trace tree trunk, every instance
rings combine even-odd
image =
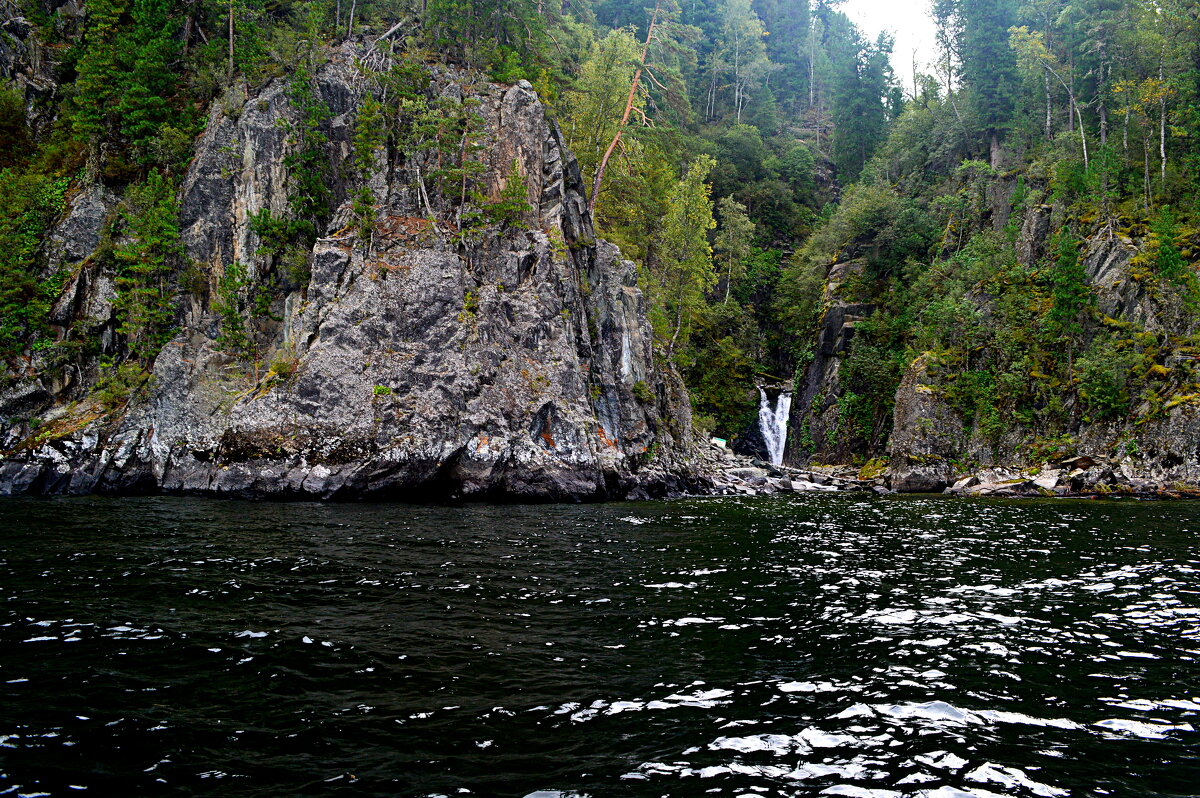
[[[357,0],[352,0],[352,3],[349,15],[348,30],[348,38],[352,38],[353,34],[354,20]]]
[[[742,80],[740,66],[740,36],[735,33],[734,46],[734,95],[737,124],[741,124],[741,118],[742,106],[741,102],[742,84]]]
[[[1050,80],[1049,75],[1044,75],[1045,105],[1045,136],[1047,140],[1053,139],[1052,122],[1052,98]]]
[[[1148,131],[1143,130],[1144,168],[1144,208],[1149,211],[1151,198],[1149,157],[1150,149],[1149,136]]]
[[[1165,177],[1167,161],[1165,128],[1166,130],[1166,96],[1163,63],[1160,57],[1159,75],[1160,87],[1159,151],[1160,155],[1160,179],[1162,184],[1160,190],[1165,186]]]
[[[639,65],[635,71],[622,117],[618,125],[616,133],[607,148],[597,168],[587,209],[595,220],[595,208],[603,178],[607,165],[620,140],[621,136],[631,114],[644,66],[648,57],[650,45],[653,39],[662,0],[657,0],[653,11],[644,44]]]
[[[681,289],[677,302],[676,315],[674,332],[669,342],[666,355],[669,362],[672,359],[675,347],[682,328],[683,303],[682,298],[683,293]]]
[[[1086,134],[1079,105],[1076,101],[1075,94],[1072,86],[1057,73],[1047,64],[1042,62],[1047,77],[1053,75],[1064,87],[1068,93],[1069,109],[1073,110],[1075,115],[1071,122],[1074,131],[1074,122],[1078,122],[1084,160],[1085,172],[1089,167],[1089,158]]]
[[[1080,109],[1077,103],[1075,103],[1072,97],[1072,101],[1075,106],[1082,147],[1085,171],[1089,170],[1089,158],[1086,133],[1084,126]]]
[[[810,20],[809,53],[809,110],[815,105],[815,28]]]
[[[233,0],[228,0],[228,81],[232,84],[234,69],[234,7]]]
[[[1123,148],[1124,154],[1128,159],[1129,149],[1129,126],[1131,109],[1129,104],[1128,97],[1126,97],[1126,103],[1124,112],[1123,133]]]
[[[1100,99],[1098,108],[1100,127],[1099,126],[1100,136],[1100,145],[1103,149],[1107,142],[1108,121],[1107,114],[1107,109],[1103,99]]]
[[[1108,85],[1105,76],[1105,66],[1102,62],[1101,69],[1101,78],[1097,93],[1097,98],[1099,118],[1100,144],[1102,148],[1107,145],[1108,121],[1104,87]],[[1111,77],[1111,65],[1108,68],[1109,77]]]

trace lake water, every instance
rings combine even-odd
[[[1002,502],[823,494],[787,498],[536,507],[275,504],[170,498],[0,501],[0,795],[411,796],[757,796],[972,796],[1200,796],[1200,504],[1060,501]]]

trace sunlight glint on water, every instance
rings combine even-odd
[[[951,796],[1189,795],[1200,785],[1200,558],[1194,536],[1198,505],[1047,502],[1016,504],[820,495],[776,500],[718,500],[594,506],[424,508],[382,505],[283,505],[173,499],[13,501],[0,504],[0,707],[0,788],[17,794],[186,793],[213,795],[739,796],[744,795]]]

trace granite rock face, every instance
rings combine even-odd
[[[332,114],[326,126],[331,198],[327,224],[304,258],[308,282],[277,291],[267,312],[246,320],[260,357],[236,357],[221,347],[214,298],[220,278],[234,262],[245,264],[250,280],[261,280],[274,268],[250,219],[264,208],[280,218],[289,210],[288,125],[296,122],[284,80],[272,82],[255,94],[242,89],[216,104],[181,189],[181,231],[188,255],[208,278],[203,290],[180,294],[177,336],[158,354],[149,391],[116,412],[105,408],[92,392],[25,381],[0,397],[4,417],[41,414],[39,431],[11,422],[0,434],[0,493],[170,492],[271,497],[568,500],[666,495],[699,486],[687,393],[675,371],[657,364],[634,266],[613,245],[595,239],[578,167],[530,86],[482,84],[444,68],[433,75],[433,95],[471,98],[479,116],[484,195],[498,197],[515,167],[524,184],[527,209],[520,224],[496,224],[460,236],[449,204],[426,185],[435,156],[383,151],[358,184],[349,175],[354,118],[365,87],[348,47],[317,72],[314,83]],[[102,328],[111,317],[111,277],[81,268],[65,293],[57,324],[87,316]],[[70,261],[94,247],[92,219],[103,216],[113,197],[78,199],[53,244]],[[373,235],[352,229],[352,195],[364,181],[376,202]]]

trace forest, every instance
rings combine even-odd
[[[296,189],[287,217],[256,220],[279,265],[271,283],[248,287],[236,269],[228,271],[213,303],[228,348],[259,358],[237,320],[238,306],[305,281],[292,253],[310,244],[328,221],[327,166],[319,161],[328,113],[308,82],[333,47],[351,39],[398,56],[380,99],[362,103],[355,124],[355,158],[361,162],[386,141],[442,141],[441,124],[471,125],[421,93],[424,65],[451,62],[498,83],[532,83],[579,161],[598,232],[636,263],[660,352],[683,373],[701,431],[735,439],[754,423],[759,383],[800,384],[811,362],[822,315],[834,299],[870,308],[842,365],[835,426],[799,435],[793,445],[801,457],[868,461],[884,452],[898,384],[911,363],[924,356],[948,400],[985,438],[1022,424],[1047,448],[1091,422],[1149,417],[1200,389],[1193,367],[1200,288],[1194,266],[1200,247],[1200,8],[1185,0],[932,0],[939,47],[936,65],[900,86],[889,36],[868,40],[832,0],[419,0],[87,0],[83,13],[65,14],[56,0],[3,0],[4,37],[15,23],[32,26],[58,91],[0,86],[0,381],[93,355],[99,343],[84,333],[54,329],[48,315],[66,274],[44,274],[44,241],[71,191],[99,182],[125,195],[101,254],[116,270],[123,376],[107,378],[116,390],[148,366],[175,326],[176,297],[198,278],[180,248],[175,194],[211,105],[274,80],[290,80],[289,99],[301,111],[288,164]],[[1089,243],[1107,235],[1134,242],[1140,281],[1176,311],[1180,322],[1157,330],[1103,313],[1083,267]],[[1030,257],[1017,257],[1031,208],[1045,207],[1049,243]],[[463,185],[461,218],[469,205],[467,169],[440,177]],[[503,219],[503,204],[483,209]]]

